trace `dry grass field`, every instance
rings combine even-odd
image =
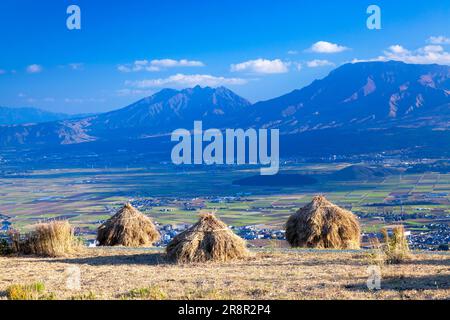
[[[229,263],[215,263],[180,265],[169,263],[160,251],[150,250],[102,249],[96,248],[65,258],[11,257],[0,257],[0,299],[6,299],[12,285],[29,285],[38,283],[39,291],[33,298],[38,299],[450,299],[450,255],[425,253],[416,253],[413,260],[397,265],[381,265],[381,290],[371,291],[367,289],[368,267],[371,263],[367,253],[362,251],[346,252],[295,250],[276,249],[254,252],[252,257],[246,260]],[[67,289],[68,280],[73,279],[73,270],[80,270],[80,288]]]

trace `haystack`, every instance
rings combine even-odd
[[[44,256],[47,257],[61,257],[73,254],[77,252],[81,251],[81,242],[75,237],[73,228],[68,221],[55,221],[37,224],[34,230],[22,236],[17,232],[11,234],[12,245],[11,247],[12,251],[19,254]]]
[[[356,216],[350,212],[335,205],[330,202],[323,196],[316,196],[308,205],[302,208],[289,218],[286,225],[286,238],[292,247],[326,248],[341,249],[358,249],[360,246],[360,227]]]
[[[180,263],[215,261],[222,262],[244,258],[250,254],[246,247],[246,242],[230,230],[225,223],[220,220],[213,214],[202,214],[200,220],[189,229],[177,235],[168,245],[166,251],[169,258]]]
[[[160,235],[152,221],[152,220],[143,214],[128,203],[113,216],[98,228],[97,240],[101,246],[125,246],[130,247],[151,246],[160,239]]]

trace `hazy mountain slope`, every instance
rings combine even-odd
[[[13,126],[0,126],[0,147],[18,146],[22,145],[27,147],[34,146],[41,146],[62,145],[73,144],[87,142],[96,140],[96,138],[88,135],[84,129],[87,123],[87,120],[66,120],[68,121],[42,123],[40,124],[19,125]]]
[[[194,88],[182,90],[165,89],[147,98],[141,100],[127,107],[114,111],[80,119],[21,126],[0,127],[0,146],[63,144],[72,144],[100,140],[133,139],[142,138],[153,135],[169,133],[175,129],[181,128],[192,129],[194,120],[202,120],[205,126],[219,128],[223,128],[238,121],[247,115],[247,109],[252,105],[248,101],[240,97],[231,91],[223,87],[213,89],[209,87],[202,88],[198,86]]]
[[[11,125],[33,123],[49,122],[71,118],[71,116],[66,114],[60,113],[55,113],[35,108],[15,108],[1,107],[0,105],[0,125]]]

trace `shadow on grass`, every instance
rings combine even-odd
[[[396,291],[413,290],[446,290],[450,289],[450,278],[448,274],[437,275],[431,275],[420,277],[408,277],[404,276],[400,277],[392,277],[386,278],[381,280],[381,290],[392,290]],[[359,291],[369,291],[369,290],[365,281],[367,279],[362,279],[361,283],[348,285],[347,284],[346,289],[350,290]]]
[[[448,259],[435,260],[431,259],[425,259],[427,260],[421,259],[423,260],[414,259],[402,262],[404,263],[402,264],[409,265],[424,265],[443,266],[450,266],[450,257],[449,255]]]
[[[161,253],[144,253],[146,254],[123,255],[95,256],[84,257],[62,258],[57,259],[45,260],[46,262],[55,263],[80,264],[84,264],[94,266],[113,265],[149,265],[147,266],[156,265],[166,265],[174,263],[166,258],[165,254]]]

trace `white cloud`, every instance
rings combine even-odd
[[[284,62],[279,59],[270,60],[264,59],[258,59],[254,60],[250,60],[245,62],[231,65],[231,72],[246,72],[262,74],[274,74],[285,73],[289,71],[289,67],[290,63],[288,62]]]
[[[134,71],[129,67],[124,65],[120,65],[117,67],[118,71],[123,72],[130,72]]]
[[[154,93],[154,91],[150,90],[133,89],[125,88],[126,89],[121,89],[117,91],[117,95],[120,96],[148,96]]]
[[[197,85],[204,86],[212,86],[212,87],[224,85],[242,85],[247,83],[247,80],[239,78],[232,78],[218,77],[210,75],[203,75],[199,74],[193,75],[178,74],[165,78],[153,79],[149,79],[137,81],[126,81],[126,85],[137,88],[142,89],[148,88],[167,87],[192,87]]]
[[[389,60],[403,61],[403,62],[415,64],[434,64],[432,63],[450,65],[450,53],[446,52],[442,46],[438,45],[428,45],[413,51],[406,49],[399,45],[395,45],[388,48],[388,50],[384,51],[384,55],[377,58],[382,61]]]
[[[389,49],[392,53],[397,54],[406,54],[410,52],[404,48],[400,45],[393,45],[389,47]]]
[[[205,66],[203,65],[205,64],[200,61],[192,61],[184,59],[180,60],[164,59],[160,59],[162,60],[152,60],[151,63],[152,66],[165,68],[176,67],[200,67]]]
[[[64,101],[66,103],[79,103],[81,104],[85,102],[85,100],[80,98],[65,98]]]
[[[355,63],[368,62],[387,61],[387,60],[384,56],[380,56],[376,58],[366,59],[361,59],[355,58],[351,60],[351,63]]]
[[[43,68],[41,65],[35,64],[31,64],[33,65],[29,65],[26,69],[27,72],[30,73],[38,73],[42,72]]]
[[[423,47],[419,48],[415,50],[409,50],[400,45],[396,44],[391,46],[382,53],[384,54],[375,58],[367,59],[354,59],[351,63],[374,61],[390,61],[388,60],[401,61],[406,63],[415,64],[437,64],[450,65],[450,53],[446,51],[441,45],[427,45]]]
[[[83,69],[84,65],[83,63],[71,63],[67,65],[70,67],[68,68],[71,68],[73,70],[79,70]]]
[[[286,53],[289,55],[297,55],[299,52],[295,50],[290,50]]]
[[[107,100],[103,98],[66,98],[63,100],[65,103],[72,104],[83,104],[87,102],[92,103],[103,103]]]
[[[314,43],[309,50],[310,51],[318,53],[337,53],[342,52],[349,49],[347,47],[332,43],[325,41],[317,41],[319,42]]]
[[[450,44],[450,38],[446,37],[441,35],[442,36],[431,36],[428,40],[429,43],[434,44]]]
[[[334,66],[335,64],[327,60],[322,60],[316,59],[307,62],[307,66],[311,68],[327,66]]]
[[[419,52],[425,53],[429,53],[432,52],[437,53],[444,52],[444,48],[442,46],[438,45],[429,45],[419,49]]]
[[[159,59],[161,60],[156,59],[151,61],[145,60],[136,60],[131,64],[119,65],[118,70],[122,72],[134,72],[145,71],[154,72],[159,71],[163,69],[178,67],[201,67],[206,65],[203,62],[194,60],[180,59],[182,60],[164,59]]]

